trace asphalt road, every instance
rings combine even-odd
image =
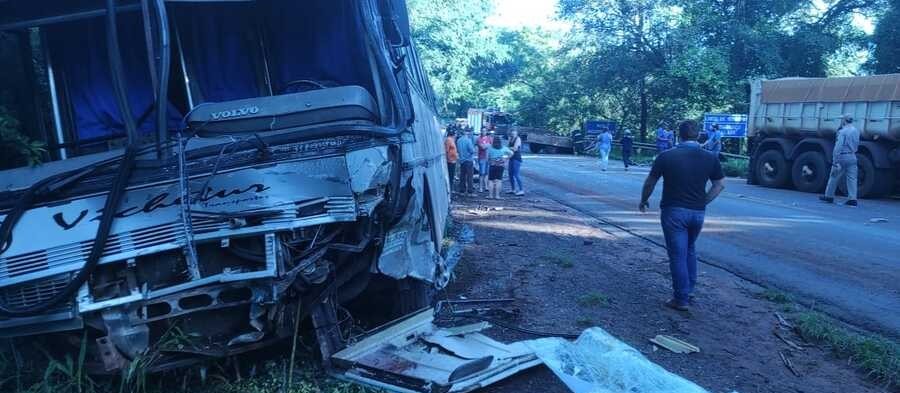
[[[725,192],[708,208],[704,230],[697,244],[700,259],[767,287],[773,287],[791,294],[795,301],[815,308],[854,325],[895,337],[900,336],[900,200],[863,200],[858,208],[823,204],[812,194],[747,185],[743,179],[728,179]],[[663,184],[658,185],[651,202],[652,210],[645,214],[637,211],[641,186],[649,168],[633,168],[626,173],[620,162],[611,162],[609,171],[601,172],[596,158],[579,156],[526,155],[522,169],[526,191],[541,193],[580,211],[624,228],[664,245],[659,224],[658,204]],[[876,224],[872,219],[887,219]]]

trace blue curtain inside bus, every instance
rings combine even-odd
[[[273,88],[276,94],[283,93],[290,82],[305,79],[318,81],[326,85],[357,85],[367,88],[371,93],[373,83],[364,43],[365,35],[356,22],[355,12],[356,2],[347,0],[282,1],[264,2],[266,17],[265,26],[269,51],[269,64]]]
[[[268,95],[261,80],[265,70],[256,65],[261,63],[261,50],[260,41],[256,26],[255,4],[251,2],[215,2],[211,3],[177,3],[169,7],[178,27],[183,53],[192,84],[193,96],[196,104],[204,102],[219,102]]]
[[[73,110],[76,137],[81,141],[110,136],[125,135],[124,126],[114,94],[107,53],[105,21],[102,17],[51,26],[46,30],[54,67],[63,85],[58,87],[65,93]],[[140,15],[135,12],[120,14],[118,24],[120,45],[128,100],[140,133],[147,134],[156,131],[156,121],[154,96],[147,57],[146,47]],[[174,106],[168,105],[169,129],[175,129],[180,125],[182,116]]]

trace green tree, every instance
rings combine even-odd
[[[495,35],[487,29],[485,22],[492,11],[492,3],[488,0],[409,0],[408,4],[413,37],[417,44],[425,69],[438,96],[441,100],[441,110],[445,116],[462,116],[476,97],[475,81],[469,75],[473,66],[492,62],[498,52]]]
[[[889,11],[882,16],[878,23],[874,33],[873,41],[874,47],[872,59],[870,66],[877,74],[896,73],[900,72],[900,0],[891,0]]]

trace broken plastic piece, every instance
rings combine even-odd
[[[708,393],[708,391],[681,377],[667,371],[644,357],[640,352],[615,338],[600,328],[595,327],[584,331],[574,343],[560,338],[546,338],[525,342],[539,358],[575,393]]]
[[[452,336],[456,336],[483,331],[491,327],[489,323],[485,321],[480,322],[467,325],[445,328],[438,331],[436,335],[440,335],[449,337]]]
[[[699,348],[689,343],[671,336],[663,335],[658,335],[649,341],[653,342],[653,343],[674,352],[683,354],[688,353],[700,352]]]
[[[474,324],[454,328],[442,329],[434,325],[433,310],[429,309],[384,326],[362,340],[333,355],[331,359],[339,378],[395,392],[466,392],[491,384],[525,369],[538,365],[540,361],[524,343],[503,344],[476,332],[490,325]]]

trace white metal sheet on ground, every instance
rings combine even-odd
[[[544,363],[575,393],[707,393],[709,392],[690,381],[668,371],[644,357],[640,352],[615,338],[600,328],[596,327],[585,330],[575,342],[557,338],[546,338],[525,342]]]
[[[538,365],[540,361],[530,349],[521,343],[503,344],[477,332],[459,334],[459,330],[441,329],[433,324],[433,309],[427,309],[386,326],[369,336],[332,356],[333,365],[340,371],[339,377],[395,392],[468,392],[491,384],[525,369]]]

